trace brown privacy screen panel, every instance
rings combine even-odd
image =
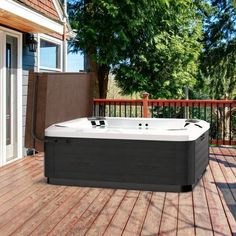
[[[29,76],[26,119],[25,138],[25,148],[33,148],[39,151],[44,151],[44,130],[52,124],[81,117],[92,116],[93,92],[93,82],[91,74],[85,73],[38,73],[30,72]]]

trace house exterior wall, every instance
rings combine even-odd
[[[65,15],[60,5],[57,0],[51,0],[54,2],[59,4],[55,4],[55,9],[59,13],[57,19],[53,19],[51,15],[46,15],[46,13],[43,13],[34,8],[34,6],[29,6],[20,2],[16,0],[1,0],[0,9],[0,24],[3,26],[10,27],[14,29],[18,30],[22,32],[37,33],[58,33],[62,35],[64,34]],[[41,0],[37,0],[38,3]]]
[[[17,145],[17,156],[18,158],[22,157],[22,143],[23,145],[23,155],[27,154],[24,145],[26,118],[27,96],[29,71],[39,72],[46,68],[40,68],[40,37],[44,37],[53,43],[55,41],[60,47],[60,56],[61,64],[60,68],[55,70],[57,72],[65,71],[66,65],[66,51],[67,45],[65,41],[67,37],[65,33],[69,30],[62,5],[59,0],[1,0],[0,9],[0,24],[2,31],[0,29],[0,38],[4,38],[5,32],[12,32],[18,36],[18,45],[19,49],[17,55],[18,60],[17,75],[19,79],[16,86],[16,91],[13,96],[17,96],[17,106],[20,112],[15,119],[18,128],[16,140]],[[5,55],[7,53],[5,40],[0,40],[0,52],[2,52],[0,58],[0,81],[6,81],[5,66],[6,62]],[[38,48],[36,53],[30,52],[25,37],[27,33],[34,34],[36,40],[38,40]],[[7,146],[6,141],[2,139],[0,142],[0,166],[6,164],[6,152],[11,154],[14,160],[15,154],[13,155],[7,151]],[[0,105],[0,120],[1,126],[5,127],[6,113],[5,104],[3,101]],[[2,85],[0,82],[0,94],[3,93],[3,97],[6,101],[5,95],[6,91],[6,82],[2,82]],[[0,128],[0,137],[6,137],[6,128],[2,129]],[[50,43],[43,48],[50,47]],[[54,69],[49,68],[52,73]]]
[[[53,2],[53,0],[16,0],[20,3],[28,7],[33,9],[46,16],[49,17],[54,20],[60,20],[60,18]]]

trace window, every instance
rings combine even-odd
[[[40,62],[40,69],[57,70],[61,70],[61,44],[50,41],[46,39],[42,39],[41,37],[40,42],[40,56],[39,54]]]

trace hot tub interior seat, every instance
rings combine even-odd
[[[203,128],[193,126],[194,123],[184,127],[186,120],[182,119],[133,119],[122,118],[90,119],[84,118],[74,121],[64,122],[64,124],[55,125],[47,129],[45,133],[47,140],[45,144],[45,175],[48,179],[49,183],[55,184],[87,186],[95,187],[135,189],[157,191],[171,191],[178,192],[191,190],[197,182],[204,172],[208,164],[208,134],[209,124],[203,121],[198,122]],[[95,126],[91,122],[92,120],[99,124]],[[102,119],[106,125],[99,125]],[[169,136],[169,140],[162,140]],[[140,129],[139,123],[143,124]],[[148,128],[144,125],[148,123]],[[169,124],[172,122],[176,124]]]

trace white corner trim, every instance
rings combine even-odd
[[[23,58],[22,57],[23,53],[22,50],[23,40],[22,36],[23,37],[21,33],[17,33],[19,34],[15,34],[15,38],[16,36],[18,40],[18,46],[17,50],[18,56],[17,60],[18,64],[17,71],[17,112],[16,110],[17,118],[17,141],[16,158],[22,158],[23,152],[23,139],[22,141],[23,133],[22,127],[23,121],[22,100],[22,94],[23,96],[22,87],[23,80],[22,75],[23,77],[22,70],[22,62]]]
[[[1,0],[0,9],[11,13],[27,20],[32,21],[32,22],[50,30],[60,34],[63,34],[63,21],[62,24],[56,22],[26,7],[21,5],[16,2],[12,0]]]
[[[55,7],[58,14],[58,16],[59,16],[61,21],[64,21],[64,13],[58,0],[52,0],[53,3]]]
[[[0,168],[3,164],[3,160],[6,155],[5,154],[5,145],[3,145],[4,140],[5,142],[4,135],[4,130],[5,124],[4,126],[3,110],[4,102],[2,98],[4,97],[3,90],[3,79],[0,79],[0,98],[1,96],[0,103]],[[5,36],[3,32],[1,31],[1,27],[0,29],[0,67],[0,78],[3,78],[4,74],[4,64],[5,56],[4,51]],[[2,43],[3,41],[4,43]]]

